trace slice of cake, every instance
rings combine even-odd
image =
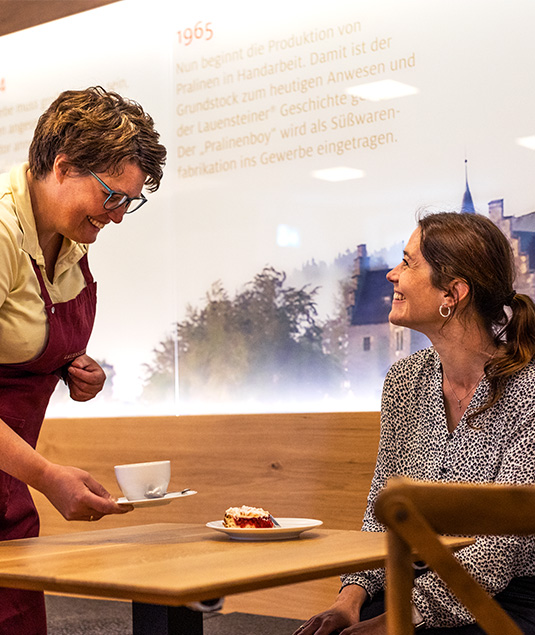
[[[224,516],[223,525],[230,528],[273,528],[274,524],[271,518],[271,514],[262,508],[245,506],[238,507],[231,507],[227,509]]]

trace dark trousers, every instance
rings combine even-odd
[[[495,599],[514,620],[525,635],[535,635],[535,577],[522,577],[513,579],[506,589],[495,596]],[[476,624],[462,626],[449,628],[444,627],[438,628],[426,628],[417,631],[419,635],[486,635],[484,630]],[[364,604],[361,613],[362,620],[370,619],[384,612],[384,595],[382,592]]]

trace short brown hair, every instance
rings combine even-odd
[[[30,170],[36,179],[44,178],[51,170],[58,154],[64,153],[73,167],[83,173],[89,171],[120,174],[126,162],[134,161],[147,176],[146,185],[150,192],[158,190],[163,173],[167,150],[159,141],[159,135],[154,126],[154,121],[139,104],[97,86],[78,91],[72,90],[62,92],[38,120],[29,152]]]

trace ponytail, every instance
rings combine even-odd
[[[503,394],[508,379],[514,374],[526,367],[535,356],[535,304],[529,296],[522,294],[516,294],[510,299],[511,315],[506,325],[495,334],[495,343],[498,348],[497,354],[485,365],[485,375],[490,385],[491,390],[489,400],[481,407],[468,415],[468,421],[494,405]]]

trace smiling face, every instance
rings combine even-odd
[[[404,251],[404,260],[387,274],[387,279],[394,284],[394,293],[391,311],[388,317],[391,323],[413,329],[430,336],[444,325],[444,320],[439,313],[439,307],[447,301],[446,292],[432,285],[431,280],[431,267],[420,252],[420,229],[413,231]]]
[[[111,222],[120,223],[124,216],[125,211],[123,206],[111,211],[104,210],[103,204],[110,193],[91,174],[81,175],[64,166],[59,165],[55,171],[56,180],[55,199],[54,209],[44,218],[46,230],[62,235],[76,242],[88,244],[95,242],[100,231]],[[96,174],[112,189],[125,194],[130,197],[140,196],[146,176],[135,162],[125,163],[124,169],[120,175],[112,175],[104,172]]]

